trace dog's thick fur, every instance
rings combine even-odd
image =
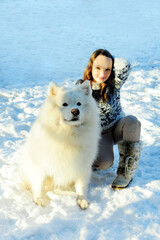
[[[91,94],[91,89],[89,81],[86,81],[81,85],[76,86],[71,89],[66,89],[62,87],[58,87],[54,82],[50,83],[47,99],[42,106],[40,113],[37,119],[34,123],[32,127],[27,140],[24,146],[21,169],[24,181],[30,188],[33,195],[33,200],[38,204],[45,206],[48,200],[45,187],[50,183],[51,190],[56,189],[68,189],[71,185],[74,186],[77,194],[77,204],[83,209],[88,208],[87,193],[87,189],[91,175],[91,166],[96,157],[98,148],[98,144],[100,133],[99,115],[97,109],[96,103]]]

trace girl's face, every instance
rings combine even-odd
[[[103,55],[98,55],[96,59],[94,60],[92,68],[92,76],[94,81],[98,83],[102,83],[106,81],[109,77],[111,73],[112,69],[112,59]]]

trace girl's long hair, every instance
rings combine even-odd
[[[100,94],[101,99],[102,97],[103,102],[106,102],[107,100],[107,94],[105,92],[107,86],[109,86],[112,90],[114,85],[115,80],[114,65],[114,58],[109,51],[108,51],[104,49],[99,49],[95,51],[94,51],[90,58],[87,66],[85,70],[84,71],[83,77],[84,81],[87,80],[89,80],[92,86],[93,77],[92,74],[92,68],[94,60],[100,55],[102,55],[112,59],[112,68],[111,73],[109,77],[106,82],[100,84],[101,89]]]

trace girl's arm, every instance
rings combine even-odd
[[[131,69],[131,64],[127,61],[123,59],[119,58],[115,58],[114,64],[115,72],[115,86],[117,89],[122,87],[123,83],[124,84],[128,77]]]

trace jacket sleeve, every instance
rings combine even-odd
[[[119,88],[123,87],[122,86],[126,81],[128,77],[131,70],[131,64],[127,61],[123,59],[119,58],[115,58],[114,64],[115,72],[115,88],[119,89]]]

